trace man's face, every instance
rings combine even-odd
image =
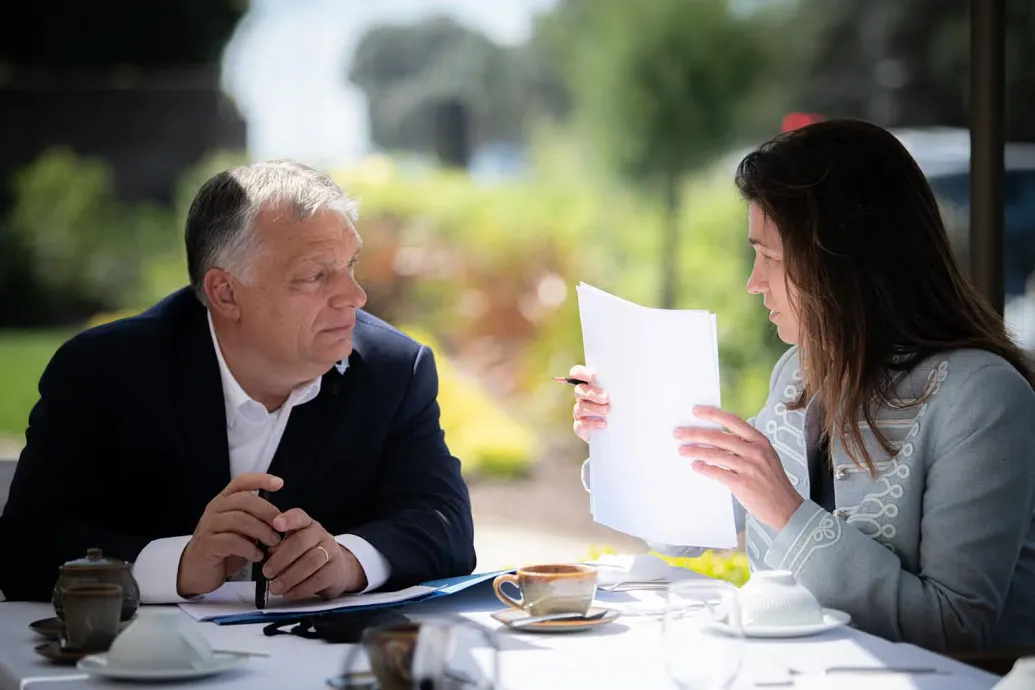
[[[797,291],[787,278],[786,274],[782,241],[779,232],[773,223],[754,202],[749,207],[749,241],[755,252],[755,259],[747,285],[748,293],[763,295],[765,307],[770,311],[770,320],[776,325],[779,337],[784,342],[791,345],[799,344],[799,323],[797,305]]]
[[[325,210],[304,221],[295,221],[290,214],[264,211],[257,216],[255,228],[260,240],[247,283],[237,282],[234,289],[239,311],[239,323],[244,340],[261,351],[263,358],[282,366],[285,374],[298,376],[301,381],[321,375],[337,362],[350,356],[357,310],[366,304],[366,294],[353,275],[362,241],[352,226],[340,214]]]

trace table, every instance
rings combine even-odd
[[[661,623],[656,617],[628,614],[597,630],[565,635],[500,632],[502,684],[506,690],[549,690],[553,688],[637,688],[674,688],[660,664],[657,649]],[[806,687],[889,689],[989,690],[999,678],[911,645],[891,643],[853,629],[846,628],[812,637],[792,640],[748,640],[746,662],[752,668],[793,668],[807,674],[833,664],[934,666],[953,675],[875,675],[854,684],[841,676],[823,679],[825,684]],[[290,636],[265,637],[261,625],[227,626],[195,622],[184,614],[188,625],[197,626],[215,647],[270,653],[269,657],[253,657],[243,668],[195,682],[153,685],[164,690],[279,690],[283,688],[327,688],[326,679],[341,673],[348,647]],[[127,688],[133,685],[92,679],[70,667],[57,666],[32,651],[41,639],[27,627],[30,622],[53,615],[48,604],[5,602],[0,603],[0,690],[81,690],[102,687]],[[481,587],[414,606],[407,610],[428,614],[458,614],[492,628],[498,627],[488,614],[500,608],[489,587]],[[755,688],[749,672],[737,683],[737,688]],[[804,687],[805,678],[791,688]]]

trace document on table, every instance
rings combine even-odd
[[[653,309],[633,303],[580,282],[577,291],[586,362],[609,395],[608,427],[594,432],[590,442],[590,477],[591,511],[595,521],[616,530],[649,541],[684,546],[734,548],[737,542],[732,493],[719,482],[694,472],[691,460],[679,454],[679,442],[672,433],[677,426],[715,426],[692,415],[694,404],[720,406],[720,386],[715,315],[706,311]]]
[[[257,611],[254,604],[255,582],[233,581],[225,584],[199,601],[179,604],[181,609],[197,621],[205,621],[238,614],[257,613],[311,613],[364,606],[387,605],[425,597],[435,592],[434,588],[419,585],[395,592],[344,595],[337,599],[303,603],[287,601],[277,595],[271,595],[265,609]]]
[[[349,594],[330,600],[295,602],[288,601],[277,595],[270,595],[266,608],[260,610],[255,608],[254,601],[255,583],[247,581],[230,581],[213,592],[195,601],[180,603],[179,608],[197,621],[214,621],[218,623],[234,623],[257,622],[290,618],[300,614],[310,614],[347,609],[373,608],[421,602],[433,598],[451,595],[490,581],[500,574],[514,571],[491,571],[424,582],[398,591]]]

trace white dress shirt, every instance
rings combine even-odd
[[[232,375],[225,361],[209,313],[208,323],[220,371],[225,407],[231,479],[247,472],[267,472],[278,447],[293,408],[315,399],[320,392],[322,376],[296,387],[281,407],[271,412],[247,394]],[[133,574],[139,585],[142,603],[172,603],[184,600],[178,595],[176,583],[180,558],[192,535],[156,539],[145,546],[134,563]],[[390,565],[381,553],[364,539],[355,535],[335,535],[335,540],[354,555],[363,569],[367,580],[367,591],[380,587],[390,576]],[[250,563],[231,579],[250,579]],[[340,373],[344,373],[349,361],[345,360],[336,365]]]

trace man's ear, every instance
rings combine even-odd
[[[209,309],[214,313],[235,321],[239,318],[240,308],[234,288],[235,284],[229,272],[219,268],[212,268],[205,275],[203,283]]]

